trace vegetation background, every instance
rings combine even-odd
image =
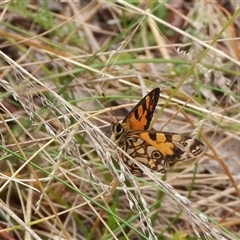
[[[239,59],[240,45],[240,1],[212,1],[208,0],[194,1],[171,0],[167,1],[122,0],[114,1],[101,0],[63,1],[2,0],[0,4],[1,13],[0,38],[1,131],[0,186],[0,239],[8,240],[23,239],[168,239],[180,240],[209,239],[240,239],[240,158],[240,105]],[[138,178],[126,172],[122,163],[116,156],[116,147],[109,139],[110,124],[112,120],[122,120],[133,106],[150,90],[160,86],[161,96],[153,121],[152,128],[157,131],[175,132],[200,139],[206,146],[206,152],[198,159],[177,164],[163,175],[146,170],[144,177]]]

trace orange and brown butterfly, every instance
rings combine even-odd
[[[111,127],[112,131],[111,139],[135,160],[143,164],[154,171],[165,172],[165,168],[174,165],[177,161],[181,161],[199,156],[203,152],[204,144],[197,140],[189,137],[180,135],[176,133],[151,131],[148,131],[149,126],[159,98],[160,92],[160,88],[155,88],[144,97],[129,113],[122,122],[113,122]],[[143,172],[136,164],[123,154],[120,154],[123,160],[130,170],[132,174],[139,176],[143,176]]]

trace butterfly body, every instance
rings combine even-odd
[[[195,157],[201,154],[204,146],[200,141],[174,133],[164,132],[148,131],[149,126],[159,98],[160,89],[156,88],[144,97],[130,112],[125,118],[122,123],[118,122],[112,124],[112,140],[135,160],[143,164],[154,171],[164,172],[166,167],[174,165],[177,161],[181,161]],[[143,174],[142,170],[130,159],[123,154],[120,154],[123,160],[133,174],[140,176]]]

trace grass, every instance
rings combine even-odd
[[[239,239],[239,163],[239,98],[238,19],[239,11],[236,2],[229,1],[229,5],[202,1],[189,2],[177,7],[172,3],[153,1],[120,1],[86,1],[86,5],[75,1],[60,2],[43,1],[43,5],[32,4],[25,1],[5,1],[1,3],[0,54],[1,82],[1,156],[0,160],[1,178],[0,190],[1,220],[0,239],[172,239],[176,240],[211,239]],[[164,174],[154,173],[144,167],[144,177],[139,178],[130,174],[116,154],[116,145],[110,141],[110,121],[122,119],[147,91],[160,86],[161,92],[160,100],[152,122],[152,128],[158,131],[176,132],[200,139],[206,146],[206,152],[198,159],[177,164]]]

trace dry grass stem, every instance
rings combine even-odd
[[[239,51],[240,7],[238,1],[133,1],[119,0],[114,2],[106,0],[97,1],[1,1],[0,6],[1,10],[0,47],[0,81],[1,99],[0,103],[1,165],[0,181],[1,217],[0,240],[23,239],[187,239],[240,239],[239,227],[240,185],[239,171],[240,117]],[[127,154],[111,137],[111,121],[121,121],[148,92],[157,87],[162,91],[151,124],[151,130],[175,133],[202,141],[206,150],[195,160],[181,161],[168,168],[166,174],[156,173]],[[122,159],[132,161],[144,174],[138,177],[132,174]],[[190,148],[188,144],[183,148],[187,153]],[[138,153],[146,148],[139,148]]]

